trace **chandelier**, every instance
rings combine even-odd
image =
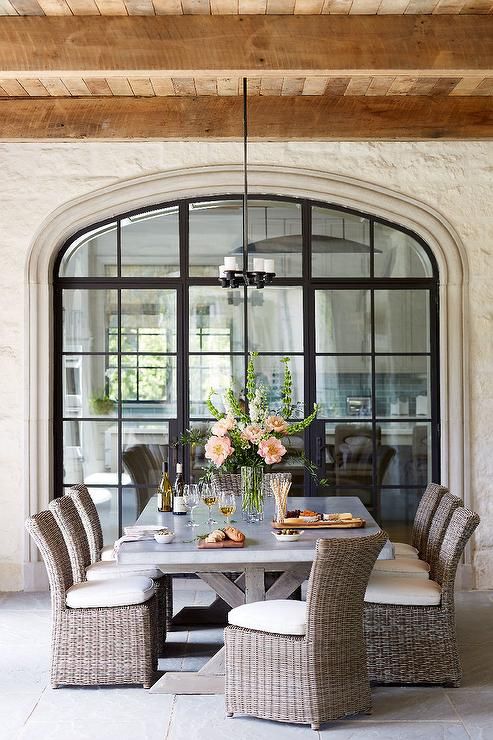
[[[247,138],[248,130],[247,107],[247,79],[243,77],[243,138],[244,170],[244,187],[242,199],[243,236],[242,245],[242,266],[238,265],[237,256],[225,256],[222,264],[219,268],[219,281],[222,288],[236,288],[242,286],[250,286],[261,289],[270,284],[275,276],[275,265],[273,259],[253,258],[253,270],[248,271],[248,187],[247,164]]]

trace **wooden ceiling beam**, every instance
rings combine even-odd
[[[157,72],[172,77],[285,76],[355,75],[359,74],[393,76],[404,73],[413,76],[443,76],[486,75],[493,70],[493,16],[456,15],[388,16],[196,16],[71,17],[0,17],[0,78],[35,78],[48,76],[99,77],[155,76]]]
[[[249,104],[249,135],[252,140],[375,140],[483,139],[493,138],[493,106],[491,97],[427,98],[420,96],[394,98],[384,97],[301,97],[254,97]],[[171,140],[240,139],[242,134],[242,102],[238,97],[214,97],[102,98],[40,98],[0,100],[0,140],[148,139]]]

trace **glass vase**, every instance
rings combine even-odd
[[[263,467],[259,466],[246,466],[240,468],[241,482],[242,508],[242,516],[243,520],[252,523],[263,521],[264,515],[264,495],[263,491],[264,471]]]

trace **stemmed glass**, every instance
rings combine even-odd
[[[209,527],[218,523],[212,518],[212,508],[217,500],[217,496],[214,491],[210,483],[203,483],[201,491],[201,500],[205,503],[209,510],[209,517],[207,523]]]
[[[187,524],[188,527],[194,527],[199,525],[193,521],[193,509],[198,505],[200,501],[199,488],[198,484],[185,484],[183,490],[183,496],[185,505],[187,509],[190,513],[190,520]]]
[[[234,494],[229,492],[222,492],[220,495],[218,504],[219,510],[226,518],[226,522],[228,526],[231,524],[231,518],[232,514],[236,511],[236,500]]]

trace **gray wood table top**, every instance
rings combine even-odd
[[[172,543],[166,545],[150,540],[121,544],[118,556],[119,563],[137,563],[157,565],[164,571],[194,572],[207,569],[226,570],[227,565],[246,565],[276,563],[308,563],[314,560],[316,541],[321,538],[352,538],[375,534],[380,528],[358,497],[327,497],[307,498],[289,497],[288,509],[314,509],[326,513],[349,512],[366,520],[365,528],[345,529],[328,529],[306,530],[299,541],[287,543],[280,542],[273,536],[271,524],[274,514],[274,498],[265,499],[265,514],[263,523],[249,524],[240,520],[240,512],[237,512],[237,521],[234,525],[243,531],[246,537],[245,547],[241,549],[198,549],[195,539],[196,530],[186,526],[189,516],[175,516],[170,513],[158,513],[156,497],[152,497],[136,522],[140,525],[157,525],[170,528],[176,533]],[[392,546],[388,543],[379,556],[387,560],[393,557]]]

